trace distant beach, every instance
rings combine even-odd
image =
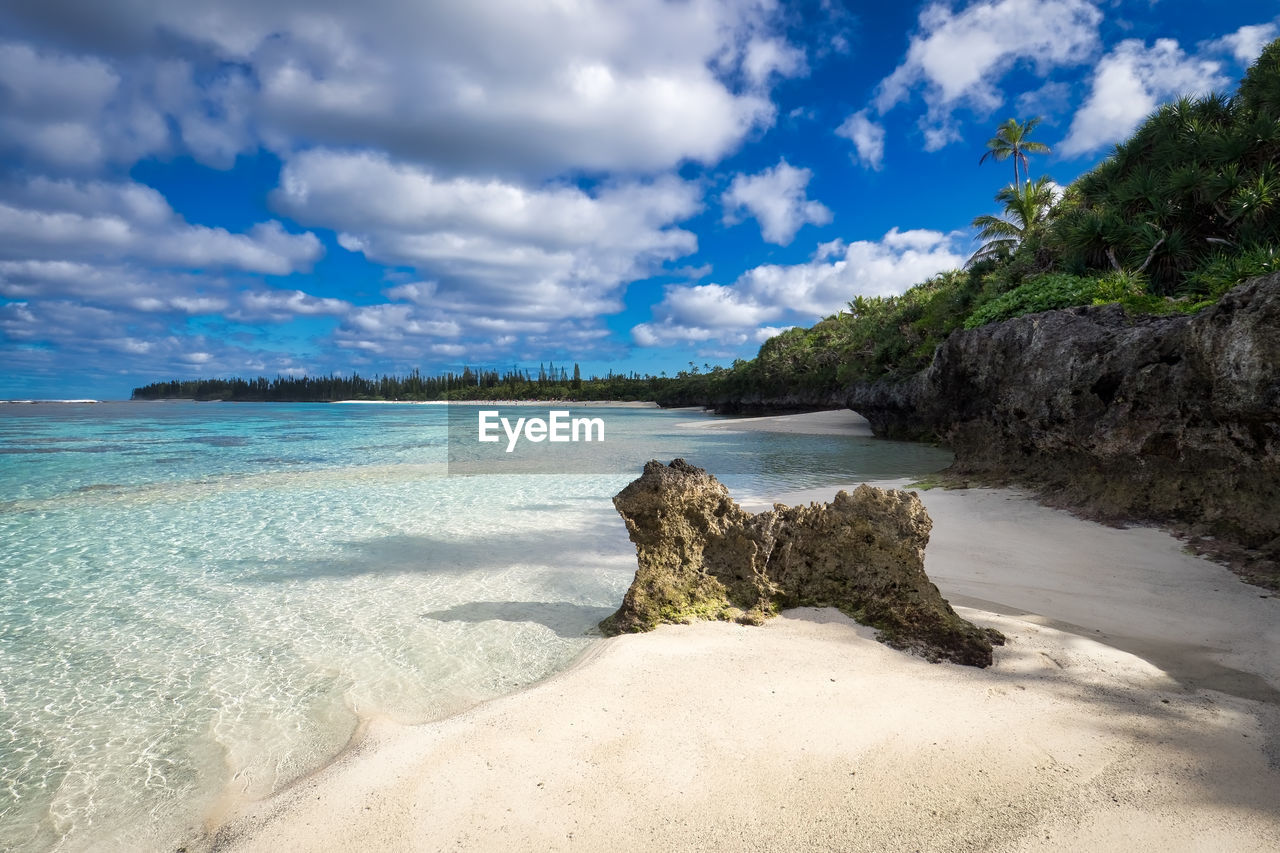
[[[220,850],[464,849],[977,850],[1150,849],[1268,851],[1280,848],[1276,739],[1280,732],[1280,603],[1213,563],[1188,555],[1175,538],[1151,528],[1113,529],[1038,505],[1016,490],[921,491],[935,525],[925,568],[964,617],[1010,637],[988,670],[925,662],[875,643],[872,632],[832,610],[790,610],[761,628],[706,622],[595,642],[569,670],[527,689],[436,722],[411,727],[377,719],[336,762],[269,799],[247,806],[216,831]],[[705,429],[860,431],[860,418],[846,411],[774,418],[708,422]],[[786,504],[831,498],[835,487],[772,495]]]
[[[846,409],[842,409],[795,415],[709,419],[703,418],[680,423],[681,428],[700,430],[768,432],[790,434],[825,435],[838,435],[871,438],[873,434],[869,423],[861,415]]]

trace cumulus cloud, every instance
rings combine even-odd
[[[139,312],[180,314],[193,316],[215,314],[227,308],[231,302],[225,292],[226,282],[221,279],[187,274],[161,273],[126,265],[97,266],[89,263],[55,260],[22,260],[18,261],[0,261],[0,296],[16,300],[39,299],[72,299],[100,306],[132,309]]]
[[[856,296],[893,296],[939,272],[962,266],[966,257],[958,251],[956,235],[921,229],[902,231],[893,228],[878,241],[834,241],[820,245],[810,262],[792,265],[763,265],[748,270],[731,285],[667,286],[663,300],[654,307],[655,321],[633,327],[632,340],[642,347],[713,341],[734,344],[766,338],[784,328],[777,320],[808,323],[838,310]]]
[[[120,324],[130,311],[138,325],[111,333],[137,351],[148,334],[166,339],[189,317],[217,315],[253,326],[310,317],[308,332],[332,323],[332,340],[353,355],[404,359],[518,354],[543,346],[611,347],[600,315],[620,310],[626,285],[697,249],[695,236],[678,225],[700,210],[703,187],[674,175],[686,163],[714,164],[775,121],[772,86],[808,73],[810,45],[794,44],[786,30],[789,12],[775,0],[585,0],[571,4],[367,2],[357,6],[307,0],[228,0],[214,5],[154,0],[112,0],[88,5],[70,0],[23,1],[0,8],[0,155],[22,179],[0,186],[0,295],[23,302],[34,316],[54,303],[110,312]],[[188,222],[155,190],[122,178],[139,160],[188,156],[221,169],[265,147],[286,163],[273,204],[297,221],[334,232],[339,246],[389,268],[381,304],[265,282],[261,277],[306,272],[323,253],[319,238],[273,221],[231,228]],[[281,362],[228,355],[211,342],[155,349],[170,361],[214,369],[225,365]],[[801,190],[796,215],[801,223],[831,216]]]
[[[127,264],[103,265],[72,261],[26,260],[0,262],[0,298],[37,304],[48,301],[72,303],[96,310],[135,312],[143,325],[168,317],[223,316],[234,321],[254,324],[287,322],[298,317],[326,317],[345,318],[361,310],[347,300],[316,296],[297,289],[272,289],[230,277],[156,270]]]
[[[779,316],[781,309],[778,305],[762,305],[749,300],[740,300],[738,291],[732,287],[711,284],[688,287],[677,286],[668,288],[662,306],[669,316],[678,318],[682,323],[714,328],[739,328],[756,325]]]
[[[184,144],[201,155],[222,160],[246,144],[245,129],[252,126],[268,145],[287,155],[301,139],[339,145],[372,145],[403,158],[456,170],[484,170],[544,177],[572,169],[662,170],[686,160],[712,163],[737,147],[747,133],[774,121],[767,89],[773,80],[806,73],[805,55],[781,34],[776,0],[615,0],[561,4],[518,3],[456,4],[371,0],[358,6],[293,0],[268,3],[234,0],[195,9],[182,2],[102,2],[89,9],[70,0],[15,5],[7,13],[27,31],[51,33],[112,59],[104,73],[115,76],[121,92],[155,78],[155,58],[171,51],[173,41],[194,46],[209,59],[192,74],[226,74],[225,68],[243,69],[224,81],[225,97],[205,80],[197,97],[180,84],[168,87]],[[21,79],[38,76],[29,63]],[[234,112],[243,103],[249,115]]]
[[[228,314],[230,319],[247,322],[258,322],[265,321],[284,322],[295,317],[322,316],[343,316],[355,310],[353,304],[341,299],[317,297],[299,290],[249,290],[239,294],[236,309]]]
[[[200,69],[193,62],[159,57],[143,57],[133,60],[71,53],[15,41],[0,42],[0,150],[45,169],[89,173],[109,163],[128,165],[148,155],[185,151],[204,163],[221,168],[231,167],[236,155],[256,145],[251,129],[251,111],[257,92],[245,70],[228,67]]]
[[[600,315],[622,310],[622,291],[629,282],[660,270],[664,263],[696,251],[696,236],[677,225],[700,210],[701,187],[674,177],[602,183],[589,192],[569,183],[529,185],[505,179],[446,176],[372,152],[312,150],[288,159],[272,203],[295,219],[335,228],[340,245],[381,264],[412,268],[419,278],[391,285],[384,293],[391,302],[346,313],[334,339],[346,349],[407,356],[414,346],[431,353],[441,337],[468,339],[478,360],[483,352],[496,352],[494,340],[509,336],[513,343],[555,333],[565,342],[575,335],[595,333]]]
[[[36,178],[4,188],[0,203],[0,258],[20,260],[43,260],[132,259],[175,267],[206,269],[228,268],[279,275],[309,267],[322,253],[322,246],[313,233],[289,234],[277,220],[257,224],[244,233],[233,233],[223,228],[186,224],[156,190],[135,183],[87,182]]]
[[[788,245],[800,228],[806,224],[824,225],[832,221],[831,211],[819,202],[806,199],[806,189],[812,176],[810,169],[793,167],[782,158],[777,165],[754,175],[736,175],[727,191],[721,197],[727,223],[736,222],[744,209],[759,222],[764,239],[775,244]]]
[[[904,61],[880,83],[873,104],[881,114],[908,99],[914,91],[921,90],[928,111],[921,121],[927,150],[936,150],[959,138],[951,113],[962,105],[984,115],[1001,105],[1005,99],[996,82],[1019,63],[1029,63],[1040,76],[1056,67],[1082,64],[1098,50],[1101,12],[1088,0],[980,0],[957,12],[944,3],[931,3],[919,15],[919,30],[912,38]]]
[[[742,68],[749,81],[756,87],[764,87],[773,75],[784,77],[800,76],[806,69],[804,53],[781,38],[772,37],[768,38],[752,38],[748,43],[742,57]]]
[[[416,166],[395,162],[380,154],[311,150],[288,160],[273,202],[297,220],[320,223],[339,231],[341,245],[380,263],[413,267],[435,283],[418,294],[438,310],[545,320],[598,315],[618,308],[621,285],[651,272],[663,262],[695,251],[696,236],[674,225],[699,210],[699,187],[674,177],[606,184],[590,193],[571,185],[532,187],[492,178],[443,177]]]
[[[1234,32],[1212,41],[1204,45],[1208,50],[1226,52],[1231,54],[1239,64],[1246,66],[1251,65],[1259,56],[1265,46],[1280,35],[1280,25],[1276,21],[1262,24],[1242,26]]]
[[[877,171],[883,167],[885,132],[884,126],[868,118],[868,110],[864,109],[850,115],[836,130],[836,134],[854,142],[857,159],[862,165]]]
[[[13,42],[0,42],[0,127],[3,131],[3,147],[22,149],[42,160],[61,165],[76,167],[97,164],[104,157],[103,144],[96,126],[121,81],[109,64],[98,58],[68,56],[39,51],[29,45]]]
[[[1221,63],[1210,59],[1188,56],[1174,39],[1159,39],[1150,47],[1140,40],[1132,39],[1120,42],[1099,62],[1092,78],[1090,94],[1074,116],[1067,136],[1058,147],[1058,153],[1070,157],[1088,153],[1123,140],[1163,101],[1183,95],[1202,95],[1227,86],[1231,80],[1222,73]]]
[[[0,305],[0,355],[7,368],[24,373],[32,382],[66,383],[65,359],[76,361],[75,379],[103,381],[123,373],[158,379],[172,376],[288,373],[303,370],[296,357],[251,339],[233,343],[203,334],[178,334],[171,328],[167,318],[131,310],[107,308],[66,299],[47,299],[36,302],[16,301]]]

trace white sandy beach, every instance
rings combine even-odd
[[[870,425],[863,417],[849,410],[834,410],[799,415],[790,415],[755,417],[732,417],[709,421],[704,419],[678,423],[681,428],[708,430],[751,431],[868,437],[873,435]]]
[[[1186,554],[1175,539],[1154,529],[1110,529],[1043,506],[1007,489],[921,492],[935,525],[925,562],[929,574],[964,617],[1008,636],[989,670],[926,662],[875,643],[871,631],[830,610],[791,610],[761,628],[702,623],[600,641],[572,669],[538,685],[437,722],[411,728],[377,720],[340,760],[224,824],[215,844],[228,850],[772,850],[961,851],[1100,850],[1273,851],[1280,843],[1280,601],[1215,564]],[[837,413],[726,421],[727,427],[858,432],[857,415]],[[831,498],[831,490],[776,496],[784,502]]]

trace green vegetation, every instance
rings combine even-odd
[[[1100,277],[1079,276],[1063,273],[1046,273],[1027,279],[1023,284],[984,303],[964,320],[964,327],[968,329],[1026,314],[1075,306],[1117,302],[1139,304],[1144,291],[1144,279],[1140,274],[1119,272]]]

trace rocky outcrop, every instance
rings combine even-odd
[[[924,572],[923,557],[932,522],[915,493],[860,486],[851,494],[842,490],[830,504],[789,507],[776,504],[773,510],[751,515],[740,508],[723,485],[705,471],[676,458],[669,466],[654,460],[646,464],[643,475],[623,489],[613,500],[637,549],[639,569],[619,611],[600,625],[605,634],[651,630],[661,623],[677,623],[700,619],[728,619],[757,624],[784,607],[835,606],[858,621],[879,629],[879,638],[891,646],[912,650],[928,658],[984,667],[992,662],[992,644],[1004,642],[997,632],[980,629],[957,616]]]
[[[1280,553],[1280,274],[1247,282],[1195,316],[1130,317],[1115,305],[1045,312],[954,334],[936,352],[932,365],[906,382],[865,384],[852,389],[846,404],[867,418],[878,435],[896,438],[935,438],[949,445],[957,455],[951,473],[994,481],[1017,481],[1041,487],[1067,503],[1107,517],[1163,521],[1251,552],[1250,569],[1256,577],[1275,576]]]

